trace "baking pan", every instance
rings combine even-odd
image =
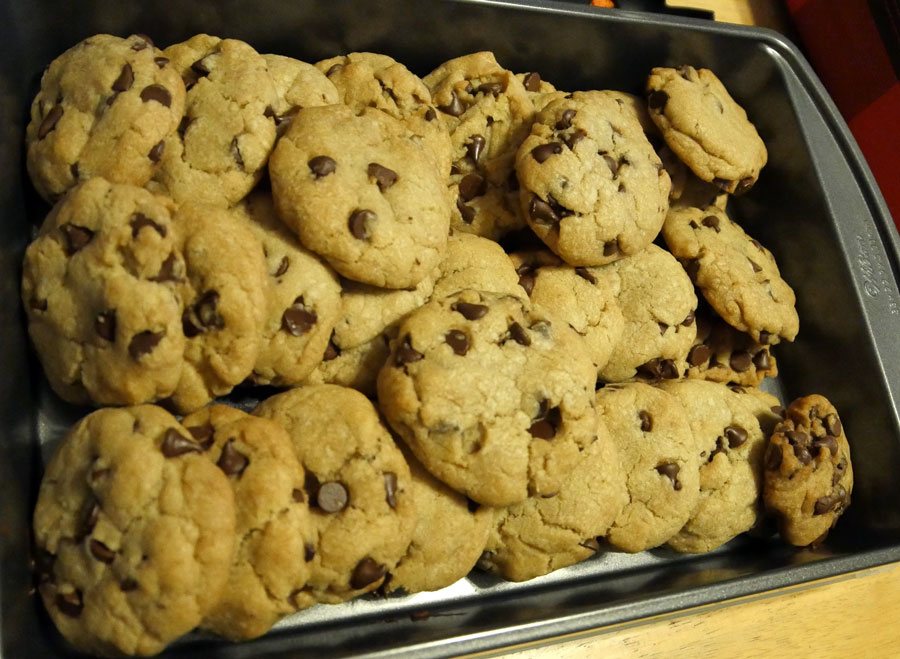
[[[65,49],[93,33],[146,33],[163,46],[202,32],[242,39],[259,49],[312,61],[346,52],[367,50],[389,54],[422,76],[445,59],[484,49],[493,50],[502,64],[515,71],[535,71],[565,90],[610,88],[639,93],[652,66],[688,64],[713,69],[752,118],[769,149],[769,162],[751,193],[733,200],[731,209],[748,231],[771,249],[798,298],[801,329],[796,343],[776,346],[781,376],[769,385],[785,399],[819,392],[836,403],[852,445],[856,481],[853,503],[823,547],[817,551],[792,549],[771,538],[740,537],[712,554],[682,557],[664,549],[633,555],[604,550],[589,561],[530,582],[514,585],[477,572],[444,591],[380,600],[370,596],[339,606],[318,606],[287,619],[261,640],[236,645],[193,634],[169,648],[168,656],[236,657],[400,656],[435,657],[496,650],[737,597],[900,560],[900,429],[897,404],[900,386],[900,298],[898,283],[900,240],[873,179],[836,108],[796,47],[777,33],[686,18],[597,9],[571,3],[444,0],[196,1],[192,3],[36,0],[0,4],[0,109],[2,113],[0,263],[2,268],[0,418],[0,656],[10,659],[70,655],[33,593],[28,568],[29,523],[44,459],[67,426],[87,411],[62,404],[50,393],[28,346],[18,292],[23,249],[48,209],[30,188],[23,167],[24,123],[43,68]]]

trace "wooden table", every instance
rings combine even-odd
[[[900,563],[884,566],[720,604],[592,631],[570,638],[555,639],[540,646],[507,650],[502,656],[509,659],[669,659],[673,658],[700,659],[807,659],[877,659],[900,656],[900,627],[897,623],[897,613],[900,609]],[[669,6],[690,7],[714,11],[718,21],[759,25],[782,31],[789,29],[788,16],[779,0],[669,0]]]

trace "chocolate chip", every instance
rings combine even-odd
[[[76,253],[85,247],[92,239],[94,235],[94,231],[82,226],[66,223],[60,227],[63,236],[64,248],[68,256],[70,256]]]
[[[310,544],[304,544],[304,558],[305,562],[309,562],[313,560],[316,554],[315,547]]]
[[[486,82],[479,85],[476,91],[485,95],[489,94],[495,97],[499,95],[503,90],[503,84],[500,82]]]
[[[384,481],[386,496],[386,503],[393,509],[397,507],[397,499],[396,497],[398,484],[397,475],[393,472],[384,472]]]
[[[758,272],[757,273],[762,271],[762,267],[760,266],[754,261],[748,257],[748,261],[749,261],[754,272]]]
[[[570,150],[574,150],[575,146],[582,140],[587,137],[587,133],[581,129],[577,129],[569,135],[563,138],[563,140],[566,145]]]
[[[651,413],[645,410],[641,410],[638,414],[638,418],[640,421],[640,427],[641,431],[646,432],[650,432],[653,427],[653,417]]]
[[[682,489],[682,484],[678,481],[677,476],[680,470],[679,464],[669,462],[661,464],[656,467],[658,473],[670,479],[672,482],[674,490],[678,491]]]
[[[367,175],[375,179],[379,188],[383,192],[397,182],[398,177],[397,173],[392,170],[377,163],[369,163],[367,170]]]
[[[730,356],[729,363],[731,368],[740,373],[747,371],[753,363],[750,353],[746,351],[736,351]]]
[[[551,155],[563,153],[563,145],[558,142],[549,143],[540,145],[531,150],[531,154],[538,163],[544,163]]]
[[[510,337],[517,343],[523,346],[530,346],[532,342],[530,337],[522,326],[517,322],[513,322],[508,329]]]
[[[465,176],[459,183],[459,198],[463,201],[469,201],[474,198],[484,195],[487,190],[487,182],[482,176],[473,173]]]
[[[727,192],[731,189],[733,182],[727,179],[720,178],[718,177],[714,177],[712,183],[721,189]]]
[[[699,366],[702,364],[707,363],[712,355],[712,351],[710,347],[704,344],[700,344],[691,348],[688,355],[688,361],[691,366]]]
[[[433,121],[436,117],[436,112],[433,108],[429,107],[426,112],[424,116],[425,120],[431,122],[429,121]]]
[[[748,435],[746,430],[738,426],[732,426],[725,427],[724,436],[728,440],[729,448],[737,448],[746,442]]]
[[[150,281],[159,282],[177,281],[177,277],[175,271],[175,267],[177,263],[177,259],[174,252],[169,254],[169,255],[161,265],[158,274],[150,278]]]
[[[724,442],[723,437],[719,436],[716,440],[716,446],[714,450],[710,453],[707,462],[711,462],[714,460],[715,456],[721,453],[725,453]],[[701,457],[702,456],[705,452],[701,453]]]
[[[832,413],[825,416],[824,423],[825,427],[828,433],[834,437],[837,437],[844,433],[840,420],[836,414]]]
[[[538,197],[534,197],[529,206],[529,213],[533,221],[545,224],[559,224],[560,218],[554,211],[550,204],[544,201]]]
[[[656,323],[658,324],[660,331],[660,335],[663,336],[667,330],[669,326],[665,323],[660,322]]]
[[[678,378],[678,371],[673,360],[666,359],[655,358],[637,367],[637,374],[645,378],[652,379],[674,379]]]
[[[759,344],[769,344],[771,337],[771,333],[767,331],[763,330],[759,332]]]
[[[755,181],[752,177],[746,177],[741,180],[736,187],[734,193],[735,195],[739,195],[743,194],[749,190],[753,186]]]
[[[208,422],[201,426],[194,426],[187,429],[193,438],[200,446],[204,451],[209,449],[214,442],[214,430],[211,424]]]
[[[528,296],[531,296],[535,283],[535,273],[531,270],[526,270],[520,273],[518,283],[525,291]]]
[[[662,112],[668,100],[668,95],[665,91],[657,90],[650,93],[648,97],[648,105],[651,110]]]
[[[229,439],[225,444],[216,465],[224,472],[226,476],[235,476],[240,477],[249,463],[249,459],[233,447],[233,439]]]
[[[830,451],[831,455],[837,455],[838,451],[838,444],[836,438],[830,435],[826,435],[823,437],[814,439],[812,442],[812,446],[818,454],[818,449],[825,446]]]
[[[73,592],[67,593],[57,593],[55,600],[55,604],[62,614],[75,618],[81,615],[83,607],[82,594],[78,589]]]
[[[695,230],[699,229],[699,225],[693,220],[692,219],[689,223],[689,226],[694,230]]]
[[[576,110],[572,109],[568,109],[563,112],[559,121],[555,125],[556,130],[564,130],[572,126],[572,121],[576,115]]]
[[[112,550],[103,543],[96,539],[92,539],[89,544],[89,549],[94,558],[106,564],[109,564],[113,562],[117,553]]]
[[[437,109],[453,117],[458,117],[464,113],[466,108],[454,90],[451,94],[451,99],[448,104],[441,106],[437,106]]]
[[[847,469],[848,463],[846,458],[842,457],[838,464],[834,466],[834,471],[832,477],[832,485],[837,484],[843,477]]]
[[[120,590],[124,592],[129,592],[137,589],[139,586],[138,582],[132,578],[126,578],[120,582]]]
[[[838,488],[840,489],[816,500],[814,507],[814,515],[820,515],[833,511],[843,500],[844,488]]]
[[[336,63],[329,68],[326,73],[326,77],[329,77],[334,74],[337,73],[345,68],[345,65],[341,63]]]
[[[288,256],[284,256],[281,260],[278,267],[273,275],[275,277],[279,277],[285,274],[288,269],[290,264],[290,260]]]
[[[812,462],[812,457],[808,449],[804,446],[799,445],[795,445],[793,448],[794,453],[797,458],[802,464],[807,465]]]
[[[300,503],[305,502],[306,498],[302,490],[295,487],[292,491],[292,498],[295,502]]]
[[[604,244],[603,255],[606,256],[611,256],[619,252],[618,238],[617,240],[607,242]]]
[[[225,325],[224,320],[217,310],[219,295],[215,290],[209,290],[204,293],[201,298],[185,311],[182,316],[182,324],[185,337],[192,338],[209,329],[222,329]]]
[[[468,157],[472,159],[473,162],[477,162],[486,145],[486,139],[481,135],[472,135],[470,140],[466,145],[467,153]]]
[[[336,168],[336,161],[328,156],[322,155],[314,157],[308,161],[308,166],[317,179],[324,177],[334,172]]]
[[[236,163],[242,170],[245,166],[239,146],[238,138],[236,136],[231,142],[230,147],[230,151]]]
[[[333,336],[329,341],[327,346],[323,357],[323,361],[330,361],[337,358],[341,353],[341,349],[334,343]]]
[[[98,335],[107,341],[112,342],[115,340],[116,328],[116,319],[115,310],[111,310],[104,313],[98,314],[95,320],[95,330]]]
[[[134,335],[129,343],[128,350],[129,354],[134,361],[139,361],[142,356],[151,352],[162,340],[165,336],[165,331],[154,332],[150,330],[145,330]]]
[[[458,198],[456,204],[457,208],[460,213],[462,220],[467,224],[471,224],[474,220],[476,216],[476,211],[471,207],[464,204],[462,198]]]
[[[132,46],[132,50],[136,51],[140,51],[145,49],[149,47],[153,47],[154,43],[150,37],[142,33],[139,33],[132,36],[134,36],[141,40],[141,41],[137,43]]]
[[[177,131],[183,140],[188,126],[193,122],[193,118],[186,115],[180,120]]]
[[[784,419],[786,415],[786,411],[781,405],[770,406],[770,411],[774,414]]]
[[[579,543],[579,545],[596,553],[600,550],[600,543],[596,537],[592,537],[585,540]]]
[[[163,86],[158,84],[154,84],[144,88],[141,92],[140,97],[143,102],[155,101],[166,107],[171,107],[171,93]]]
[[[78,526],[76,539],[80,542],[84,538],[91,534],[99,519],[100,509],[99,505],[95,502],[93,502],[80,522]]]
[[[368,240],[370,236],[369,225],[373,223],[377,220],[377,214],[370,210],[356,209],[350,216],[348,222],[348,227],[352,235],[359,240]]]
[[[320,486],[320,482],[315,474],[307,470],[304,476],[304,489],[311,504],[314,504],[317,498]]]
[[[314,327],[318,321],[317,312],[308,310],[305,305],[303,297],[301,296],[296,298],[292,305],[285,310],[282,316],[282,329],[295,337],[301,336]]]
[[[134,81],[134,76],[131,65],[127,63],[125,63],[118,77],[112,85],[112,90],[118,93],[126,91],[131,88]]]
[[[346,487],[342,484],[335,481],[323,483],[319,488],[316,497],[316,503],[325,513],[337,513],[347,507],[349,495]]]
[[[781,465],[783,456],[780,447],[775,444],[769,444],[766,451],[765,460],[766,469],[772,471],[778,470]]]
[[[190,65],[191,70],[196,73],[198,77],[202,77],[207,76],[210,72],[210,70],[203,61],[204,57],[197,60]]]
[[[681,323],[682,326],[687,327],[691,326],[695,319],[695,314],[693,310],[688,312],[688,314],[685,318]]]
[[[610,170],[613,181],[618,177],[619,161],[604,153],[603,159]]]
[[[411,338],[407,335],[397,348],[395,359],[395,365],[400,366],[423,359],[424,355],[411,347]]]
[[[36,311],[46,311],[48,307],[47,299],[32,298],[29,303],[30,308]]]
[[[810,440],[809,436],[805,432],[794,430],[790,430],[785,433],[785,437],[792,446],[807,446]]]
[[[718,217],[714,215],[711,215],[704,217],[701,223],[703,226],[714,229],[717,234],[721,231],[720,226],[720,222]]]
[[[177,457],[184,454],[194,452],[199,453],[203,452],[201,446],[192,440],[183,436],[175,428],[168,428],[165,433],[161,445],[161,450],[164,456],[168,458]]]
[[[38,130],[38,139],[43,139],[51,132],[54,130],[58,122],[63,115],[63,109],[61,105],[55,105],[44,118],[41,123]]]
[[[153,220],[142,213],[136,212],[131,217],[130,225],[132,228],[132,237],[136,238],[142,229],[146,227],[152,227],[161,237],[166,237],[167,233],[166,227],[157,223]]]
[[[555,435],[562,422],[561,412],[558,406],[550,408],[549,403],[546,399],[541,402],[540,409],[537,416],[529,428],[529,432],[532,437],[545,440],[551,440]]]
[[[473,321],[482,318],[490,309],[485,305],[463,302],[457,302],[452,305],[451,308],[459,313],[468,320]]]
[[[536,92],[540,91],[541,85],[541,76],[536,72],[531,72],[526,75],[525,76],[523,81],[526,91]]]
[[[154,59],[155,64],[161,69],[165,67],[170,61],[168,58],[160,56],[155,58]]]
[[[165,149],[166,144],[163,139],[152,147],[148,154],[148,158],[154,163],[158,162],[162,159]]]
[[[770,356],[767,350],[763,349],[758,352],[754,355],[752,360],[757,369],[761,370],[765,370],[769,368],[771,364]]]
[[[354,569],[350,581],[350,586],[355,590],[362,589],[384,577],[387,572],[386,566],[379,564],[371,558],[367,557],[359,561]]]
[[[576,274],[587,281],[592,284],[596,284],[597,281],[593,274],[584,267],[576,267],[574,270]]]
[[[463,332],[459,330],[450,330],[445,336],[445,341],[453,350],[456,355],[465,356],[469,348],[469,343],[467,335]]]

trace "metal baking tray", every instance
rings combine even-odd
[[[852,445],[856,484],[851,507],[820,550],[794,550],[773,539],[741,537],[710,555],[680,556],[662,549],[635,555],[606,551],[583,563],[530,582],[514,585],[477,572],[444,591],[380,600],[369,596],[338,606],[319,606],[286,619],[261,640],[236,645],[194,634],[170,647],[166,656],[257,657],[335,656],[432,657],[494,651],[739,597],[900,560],[900,428],[897,403],[900,396],[900,316],[900,240],[875,182],[837,109],[797,47],[775,32],[692,19],[599,9],[569,2],[466,0],[258,0],[254,2],[196,0],[192,3],[36,0],[0,4],[0,110],[2,114],[0,259],[2,291],[0,365],[0,656],[12,659],[71,655],[31,590],[28,568],[29,526],[44,459],[54,440],[86,410],[63,405],[51,395],[28,346],[18,290],[24,248],[48,209],[33,192],[24,171],[23,139],[28,107],[44,67],[65,49],[93,33],[146,33],[163,46],[202,32],[242,39],[257,49],[313,61],[354,50],[387,53],[421,75],[451,57],[489,48],[507,69],[535,71],[564,90],[609,88],[639,93],[652,66],[688,64],[713,69],[752,118],[769,149],[769,162],[753,190],[730,205],[746,229],[772,250],[798,298],[801,329],[797,342],[775,348],[781,374],[774,386],[784,399],[820,392],[836,403]]]

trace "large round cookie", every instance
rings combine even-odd
[[[401,324],[389,360],[378,375],[378,394],[381,408],[390,424],[434,476],[481,504],[499,506],[523,501],[529,494],[551,496],[557,493],[581,451],[595,435],[593,396],[596,372],[581,339],[566,323],[519,297],[468,290],[430,302],[409,315]]]
[[[226,586],[234,546],[235,512],[233,496],[225,475],[202,454],[202,449],[177,420],[164,410],[150,405],[119,409],[102,409],[84,418],[71,429],[46,468],[34,514],[38,590],[52,619],[64,637],[84,652],[106,656],[158,654],[169,643],[194,628],[218,601]]]
[[[533,303],[548,308],[565,321],[582,336],[598,371],[605,367],[614,349],[621,342],[625,324],[625,318],[616,299],[616,289],[605,285],[596,275],[595,268],[569,266],[549,251],[517,252],[509,255],[519,276],[519,283],[526,292]]]
[[[767,510],[776,516],[783,540],[793,545],[805,546],[822,541],[849,505],[854,481],[849,445],[836,409],[824,396],[810,395],[795,400],[788,406],[784,420],[775,426],[766,450],[764,499]]]
[[[272,108],[272,112],[278,134],[283,135],[297,111],[303,108],[335,104],[341,102],[339,93],[331,81],[313,65],[296,59],[280,55],[266,54],[263,58],[275,89],[276,101]]]
[[[700,450],[700,499],[689,520],[666,544],[679,552],[698,553],[711,551],[754,526],[758,519],[760,497],[762,490],[762,463],[766,439],[752,410],[741,395],[729,389],[725,384],[698,380],[680,380],[659,384],[662,389],[675,397],[682,405]]]
[[[53,201],[74,185],[95,176],[101,176],[111,181],[143,186],[153,175],[182,117],[185,100],[185,89],[178,73],[145,36],[133,35],[125,39],[105,34],[98,34],[84,40],[55,59],[42,76],[41,87],[32,104],[29,124],[26,129],[27,168],[33,184],[45,200]]]
[[[606,266],[589,270],[598,281],[598,286],[615,292],[617,302],[625,320],[622,338],[614,347],[607,363],[600,371],[599,377],[608,382],[615,382],[637,377],[649,380],[678,378],[686,367],[686,359],[696,335],[695,312],[698,303],[690,279],[674,257],[652,243],[643,251]]]
[[[249,193],[262,174],[276,139],[274,112],[278,99],[264,59],[251,46],[241,41],[198,34],[187,41],[167,47],[163,53],[182,77],[187,89],[183,118],[175,135],[168,143],[160,168],[154,176],[154,183],[180,203],[187,200],[229,207]]]
[[[714,73],[707,69],[696,69],[690,66],[676,68],[654,68],[649,76],[646,87],[650,116],[659,128],[668,146],[702,180],[714,183],[729,193],[741,193],[752,187],[767,159],[767,151],[754,126],[748,119],[745,110],[736,103]]]
[[[596,438],[580,453],[577,463],[555,497],[530,497],[524,502],[495,510],[493,528],[479,566],[487,568],[511,581],[525,581],[590,558],[599,548],[597,537],[605,535],[628,501],[628,494],[617,448],[602,420],[598,416]]]
[[[219,601],[204,617],[200,627],[235,641],[259,637],[282,617],[297,610],[294,594],[305,586],[309,571],[305,557],[307,546],[313,546],[314,538],[307,500],[303,492],[304,472],[294,452],[290,437],[277,423],[222,405],[211,405],[186,416],[181,423],[204,449],[204,455],[224,473],[233,491],[236,515],[235,546],[227,585]]]
[[[306,472],[304,491],[308,498],[317,539],[309,559],[310,575],[305,588],[294,596],[299,606],[317,602],[338,603],[379,587],[407,550],[414,532],[417,515],[408,466],[371,402],[359,392],[334,385],[315,385],[294,389],[263,401],[253,413],[274,420],[288,431],[297,455]]]
[[[181,321],[185,339],[184,365],[178,385],[172,396],[172,404],[182,413],[190,412],[227,393],[250,375],[258,357],[264,324],[268,310],[268,286],[265,258],[261,244],[252,231],[227,210],[214,206],[185,202],[179,208],[174,220],[184,240],[182,250],[187,274],[182,286],[183,311]]]
[[[574,92],[552,101],[538,113],[529,135],[518,149],[515,166],[520,186],[520,201],[528,224],[551,249],[571,265],[582,266],[602,265],[638,252],[650,244],[658,234],[668,209],[669,177],[645,135],[634,111],[605,91]]]
[[[345,105],[300,109],[287,133],[279,141],[270,161],[273,194],[280,218],[298,235],[304,246],[324,257],[341,275],[364,283],[391,288],[406,288],[415,286],[441,261],[449,228],[449,208],[443,180],[421,142],[398,120],[371,108],[358,115]]]
[[[425,77],[440,118],[447,126],[451,134],[453,164],[450,174],[450,192],[454,202],[451,225],[456,230],[495,239],[510,231],[525,226],[517,203],[518,185],[514,171],[514,158],[516,150],[527,135],[533,118],[534,108],[522,84],[513,73],[503,68],[491,52],[479,52],[462,56],[445,62]]]
[[[772,253],[750,236],[722,210],[714,205],[703,208],[675,208],[668,214],[663,230],[663,235],[670,250],[680,260],[707,301],[724,320],[739,330],[748,333],[760,344],[776,344],[782,339],[793,341],[799,329],[799,320],[795,305],[796,298],[793,289],[783,280]]]
[[[627,552],[638,552],[664,544],[688,522],[700,499],[700,450],[691,430],[685,411],[676,398],[662,390],[640,382],[607,385],[596,392],[597,412],[606,424],[618,450],[625,477],[629,500],[609,528],[607,538],[611,544]]]
[[[185,340],[180,326],[181,297],[177,282],[186,276],[172,201],[131,185],[113,184],[97,177],[73,189],[47,216],[35,241],[30,244],[25,253],[21,294],[29,322],[29,333],[50,384],[59,396],[70,402],[123,405],[151,402],[172,394],[180,378]]]
[[[278,218],[270,195],[266,192],[253,192],[231,211],[251,230],[262,245],[268,275],[267,316],[263,327],[259,353],[253,368],[252,378],[255,383],[288,386],[300,384],[321,361],[340,313],[341,284],[334,272],[314,254],[302,247],[296,237]]]

